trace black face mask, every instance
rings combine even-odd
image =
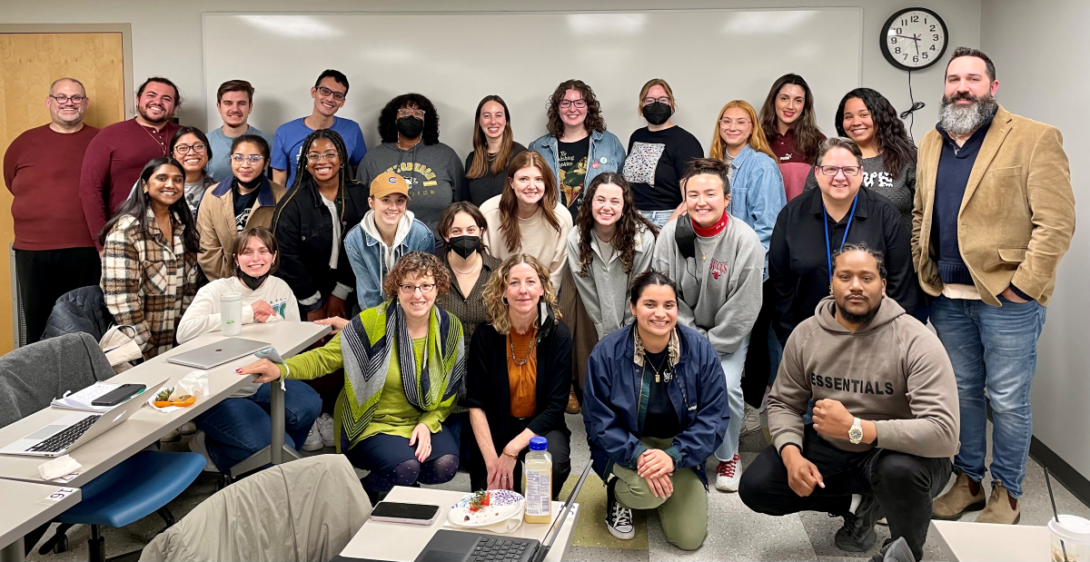
[[[269,276],[271,272],[267,272],[263,275],[259,277],[253,277],[247,274],[240,269],[238,273],[238,276],[242,283],[248,287],[252,291],[256,291],[264,282]]]
[[[655,102],[651,104],[643,106],[642,113],[646,120],[652,125],[660,125],[666,122],[672,114],[673,110],[670,105],[659,102]]]
[[[397,119],[395,124],[398,132],[403,136],[410,139],[416,138],[421,135],[424,125],[423,120],[413,117],[402,117]]]
[[[472,254],[478,250],[480,243],[480,238],[477,236],[470,236],[464,235],[450,238],[448,242],[448,247],[464,259],[468,259]]]

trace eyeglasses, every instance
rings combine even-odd
[[[180,144],[175,146],[174,149],[176,152],[183,155],[188,154],[191,150],[197,153],[205,153],[207,148],[205,144],[201,143],[196,143],[192,145],[188,145]]]
[[[647,97],[643,99],[643,105],[650,105],[654,103],[661,103],[666,105],[670,105],[671,101],[670,97],[663,97],[657,98]]]
[[[751,122],[747,119],[743,118],[734,120],[725,117],[720,120],[720,124],[724,126],[729,127],[732,125],[736,125],[739,127],[744,127]]]
[[[404,295],[413,295],[419,289],[422,294],[430,294],[435,290],[436,286],[435,284],[428,284],[414,285],[404,284],[399,286],[400,293]]]
[[[331,152],[329,153],[320,154],[316,153],[308,153],[305,158],[310,162],[314,163],[319,162],[323,160],[328,161],[332,161],[340,156],[336,153]]]
[[[398,117],[414,117],[418,118],[422,120],[425,119],[426,111],[421,109],[403,108],[399,108],[397,113]]]
[[[559,108],[564,109],[569,108],[573,106],[580,109],[585,108],[587,105],[586,100],[582,99],[577,100],[561,100],[559,103]]]
[[[346,97],[345,93],[334,91],[320,85],[317,89],[320,95],[324,97],[332,96],[335,101],[344,101]]]
[[[836,176],[839,171],[842,171],[846,177],[855,177],[859,175],[862,169],[862,166],[844,166],[840,167],[834,166],[820,166],[821,173],[826,176]]]
[[[242,163],[247,161],[252,164],[256,164],[260,162],[264,159],[264,156],[255,154],[253,155],[247,155],[236,153],[232,155],[232,159],[236,162]]]
[[[63,104],[70,101],[78,104],[89,98],[85,96],[79,95],[72,96],[58,95],[50,95],[49,97],[55,100],[58,104]]]

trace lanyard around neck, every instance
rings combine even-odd
[[[827,258],[827,264],[830,280],[832,279],[832,257],[828,224],[828,213],[823,202],[824,229]],[[853,201],[843,237],[838,251],[842,249],[847,239],[854,216],[858,199],[858,193]]]

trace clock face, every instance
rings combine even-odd
[[[881,40],[882,52],[888,62],[904,70],[919,70],[939,62],[945,51],[948,43],[948,35],[945,23],[938,15],[929,10],[921,8],[911,8],[896,13],[888,19],[883,29]]]

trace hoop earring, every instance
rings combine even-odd
[[[507,297],[502,297],[502,301],[505,306],[508,306],[509,304]]]

